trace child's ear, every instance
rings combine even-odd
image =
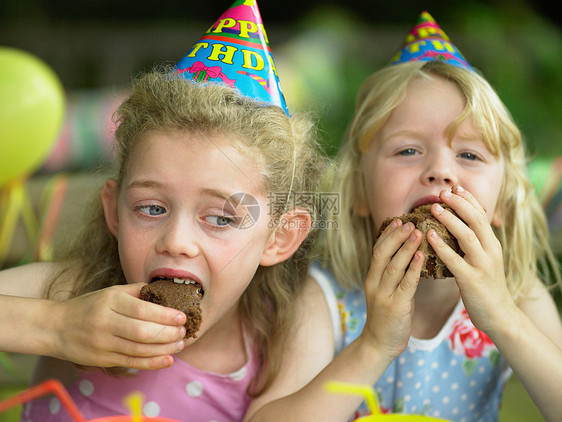
[[[118,188],[116,180],[112,179],[107,179],[100,194],[107,226],[110,232],[117,238],[118,234],[119,219],[118,218]]]
[[[312,226],[312,220],[308,211],[304,209],[295,209],[288,212],[281,217],[280,223],[271,236],[265,248],[260,261],[260,265],[267,266],[271,266],[284,261],[291,257],[296,251],[309,234]]]

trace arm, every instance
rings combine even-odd
[[[0,351],[48,356],[85,365],[106,367],[121,366],[143,369],[152,369],[170,366],[173,362],[172,354],[183,348],[185,314],[173,309],[138,300],[141,283],[122,286],[115,286],[73,298],[69,298],[72,281],[68,281],[55,296],[57,300],[40,299],[45,284],[58,268],[53,264],[42,263],[18,267],[0,272]]]
[[[540,282],[536,280],[529,299],[525,299],[517,306],[509,293],[505,277],[501,246],[488,222],[485,212],[471,194],[463,190],[453,189],[453,194],[445,196],[442,191],[441,199],[459,214],[460,219],[447,211],[440,211],[433,205],[434,215],[446,226],[457,239],[465,255],[462,259],[439,238],[428,235],[429,242],[454,275],[466,308],[474,325],[487,334],[515,372],[545,418],[549,421],[557,420],[562,411],[559,389],[562,376],[562,329],[559,316],[552,299]]]
[[[303,298],[304,317],[300,322],[294,341],[287,352],[280,375],[269,390],[252,402],[244,421],[302,421],[321,420],[325,422],[347,421],[363,400],[360,396],[339,395],[326,392],[324,388],[327,381],[338,381],[373,386],[393,359],[403,351],[407,344],[409,337],[413,299],[423,262],[423,254],[416,251],[421,241],[421,233],[416,231],[412,239],[407,241],[414,231],[412,225],[400,230],[401,222],[394,222],[378,240],[365,288],[367,300],[367,322],[361,335],[333,360],[334,343],[329,313],[321,293],[310,293],[310,287],[306,293],[309,299]]]
[[[0,351],[34,354],[41,354],[46,351],[46,332],[41,328],[45,321],[45,317],[48,313],[48,302],[40,299],[45,281],[54,273],[55,269],[54,264],[38,263],[8,269],[0,272]]]
[[[555,304],[548,292],[541,283],[537,280],[529,299],[522,300],[518,307],[513,307],[510,313],[504,316],[511,323],[500,326],[497,332],[491,332],[490,336],[502,354],[506,359],[547,421],[557,421],[562,413],[562,402],[560,398],[560,383],[562,379],[562,325]]]

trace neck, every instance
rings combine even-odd
[[[246,363],[248,359],[241,322],[238,310],[238,306],[235,306],[228,312],[193,343],[188,346],[181,352],[175,355],[194,367],[203,371],[211,372],[221,374],[229,374],[239,369]]]
[[[421,279],[416,290],[415,299],[416,306],[427,307],[435,307],[436,304],[456,304],[459,299],[460,295],[458,288],[453,277],[443,279]]]
[[[424,279],[420,280],[414,299],[415,301],[414,314],[412,324],[412,336],[421,339],[427,339],[435,337],[439,332],[449,317],[454,308],[458,302],[460,295],[458,288],[453,278],[436,280],[432,279]]]

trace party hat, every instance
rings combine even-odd
[[[474,70],[455,46],[451,42],[449,38],[427,11],[423,11],[420,16],[417,24],[411,29],[406,38],[399,51],[391,61],[390,65],[413,61],[441,61],[459,67]]]
[[[288,116],[287,106],[282,92],[265,30],[256,0],[237,0],[229,8],[178,63],[176,73],[181,73],[187,78],[200,82],[212,81],[222,83],[237,89],[242,95],[281,107]]]

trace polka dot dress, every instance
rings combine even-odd
[[[503,388],[511,372],[495,346],[487,336],[472,324],[461,301],[459,301],[449,318],[435,338],[425,340],[411,337],[406,350],[392,362],[375,386],[375,390],[382,413],[396,413],[419,414],[436,417],[458,422],[497,421]],[[339,313],[337,325],[343,328],[338,335],[342,339],[341,343],[336,345],[339,352],[359,336],[366,320],[366,305],[363,291],[345,291],[337,283],[334,276],[324,268],[314,265],[309,273],[316,279],[323,279],[323,283],[329,283],[338,303]],[[369,413],[364,405],[357,414],[363,416]]]
[[[100,372],[82,374],[67,390],[87,420],[106,416],[129,415],[130,411],[124,406],[123,399],[132,392],[141,391],[144,395],[144,406],[143,411],[145,416],[170,418],[183,422],[219,422],[242,421],[250,401],[246,389],[258,370],[256,359],[250,357],[249,362],[237,371],[227,375],[222,375],[201,371],[176,358],[173,367],[159,370],[130,370],[128,376],[112,377]],[[24,409],[21,422],[71,422],[72,420],[57,397],[32,401]]]

